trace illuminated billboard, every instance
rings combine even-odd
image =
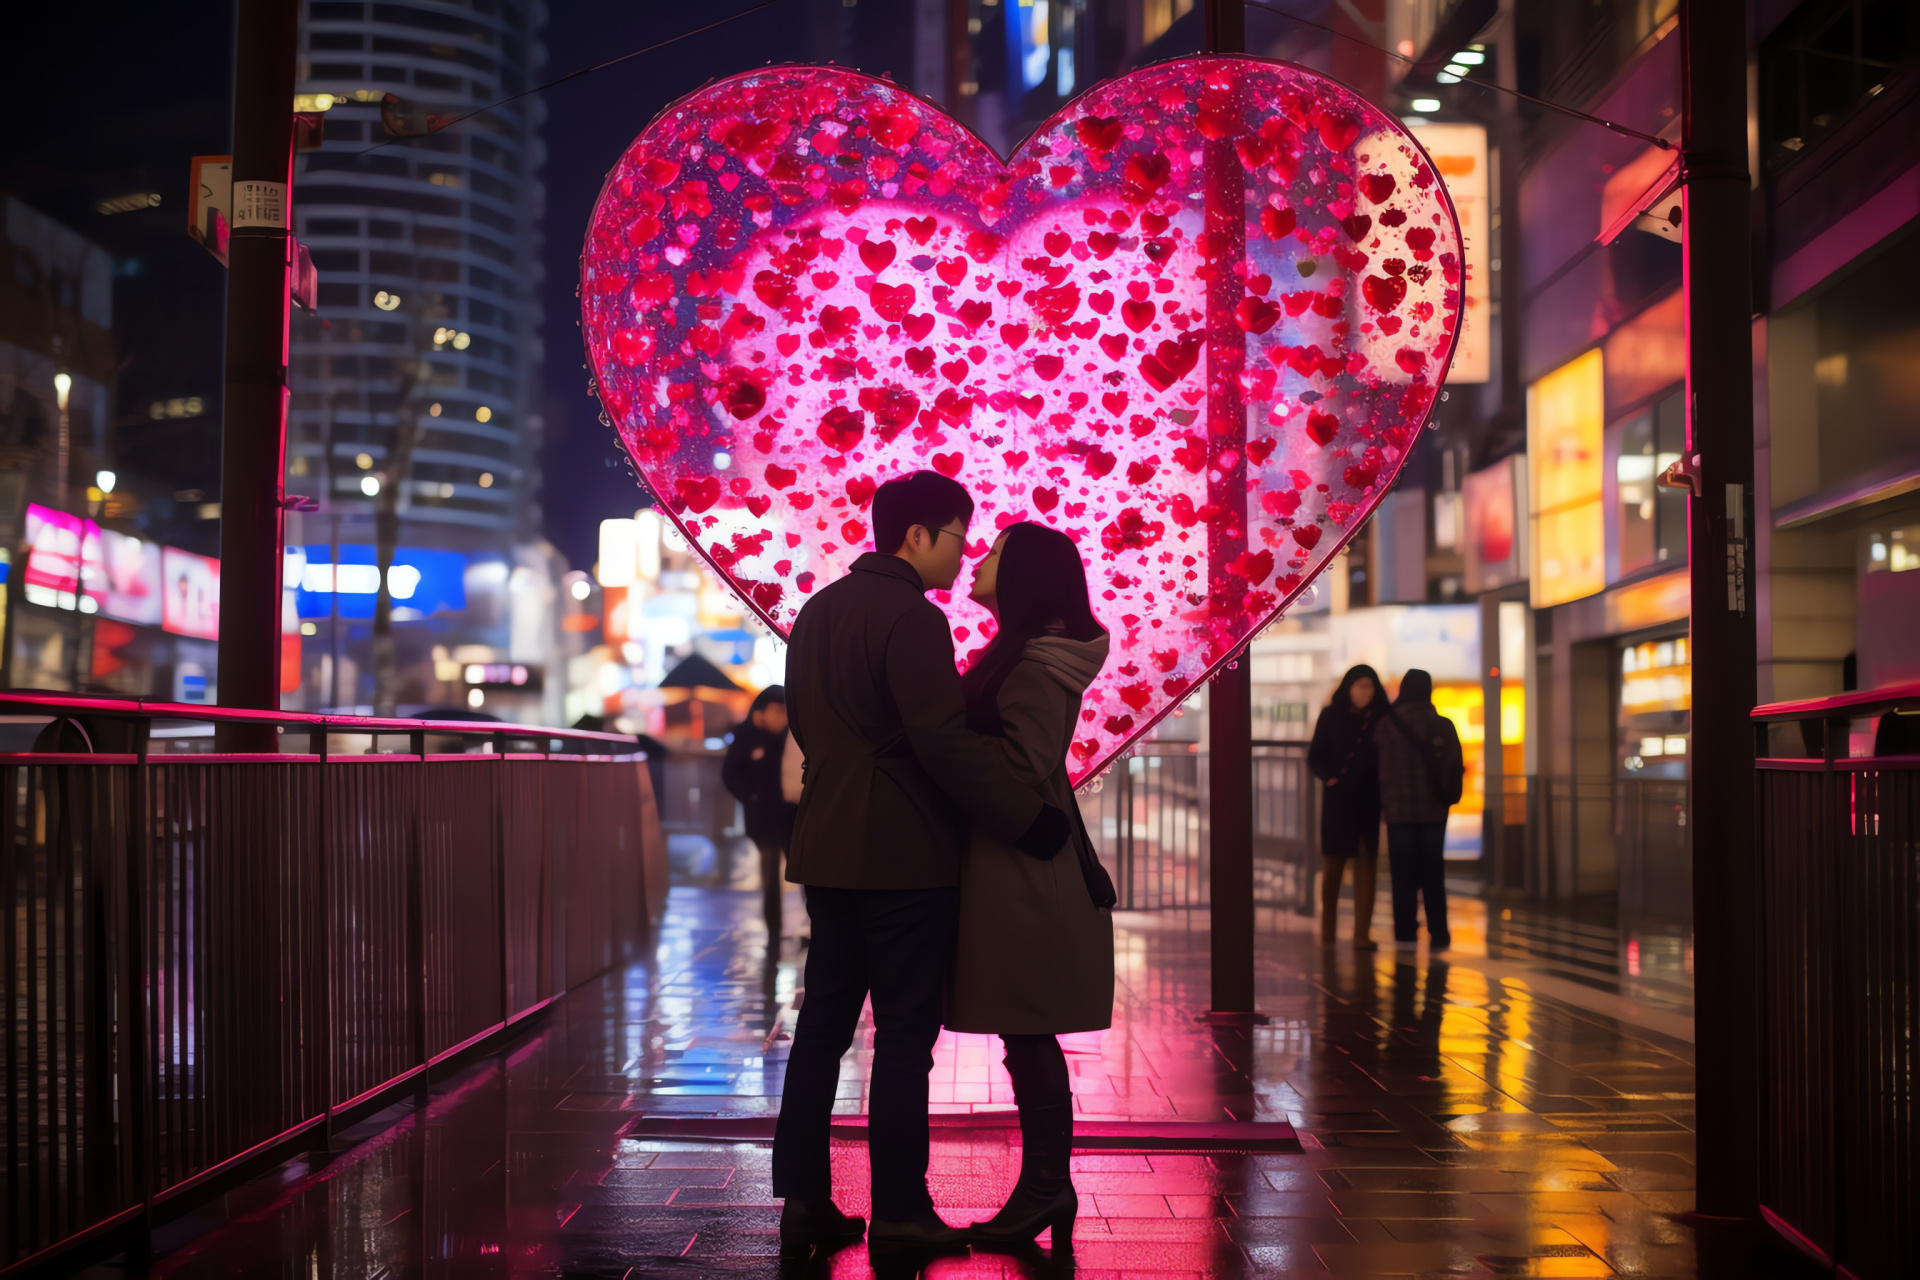
[[[104,529],[101,534],[104,581],[100,612],[107,617],[143,625],[158,626],[163,622],[162,549],[159,544]]]
[[[1523,536],[1525,529],[1520,519],[1525,475],[1525,455],[1512,455],[1465,477],[1462,488],[1465,511],[1464,584],[1468,594],[1477,594],[1523,580],[1528,569]]]
[[[1491,349],[1489,258],[1488,246],[1491,240],[1487,133],[1483,125],[1469,123],[1442,123],[1408,126],[1432,159],[1456,210],[1463,239],[1466,274],[1463,320],[1459,340],[1446,378],[1449,384],[1486,382],[1490,379]]]
[[[69,609],[75,608],[82,575],[83,546],[91,539],[97,548],[97,527],[80,517],[36,504],[28,504],[25,527],[28,556],[24,577],[24,595],[30,603]]]
[[[1531,541],[1530,602],[1536,610],[1597,594],[1605,585],[1605,526],[1603,500],[1604,369],[1601,351],[1595,348],[1543,377],[1529,387],[1527,402]]]
[[[218,640],[220,562],[216,559],[165,546],[162,550],[161,571],[163,583],[162,625],[164,630],[174,634],[211,640]]]

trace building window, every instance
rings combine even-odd
[[[1776,169],[1802,154],[1883,89],[1897,69],[1911,59],[1916,31],[1920,29],[1911,0],[1815,0],[1803,4],[1763,42],[1759,57],[1761,146],[1765,164]]]
[[[1657,477],[1680,458],[1684,445],[1684,397],[1676,392],[1646,412],[1614,427],[1612,445],[1615,487],[1615,543],[1618,555],[1613,578],[1624,578],[1651,567],[1673,565],[1685,562],[1686,532],[1685,491],[1657,486]]]

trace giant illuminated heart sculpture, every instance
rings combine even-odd
[[[1159,64],[1092,89],[1045,124],[1006,163],[950,117],[892,84],[838,68],[783,67],[722,79],[673,105],[637,138],[608,178],[589,228],[582,264],[583,320],[599,396],[642,476],[691,542],[766,622],[784,635],[808,594],[872,547],[867,511],[877,483],[929,467],[967,483],[978,504],[970,555],[981,555],[999,527],[1023,519],[1055,525],[1082,546],[1098,612],[1116,641],[1071,746],[1075,780],[1098,769],[1173,707],[1304,589],[1388,490],[1430,410],[1457,338],[1463,265],[1457,220],[1429,160],[1398,122],[1331,80],[1303,68],[1236,57],[1195,57]],[[936,593],[968,655],[992,635],[992,619],[961,594]]]

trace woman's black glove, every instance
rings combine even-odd
[[[1044,803],[1039,814],[1030,826],[1014,843],[1019,850],[1041,861],[1049,861],[1061,852],[1072,833],[1072,824],[1063,809]]]

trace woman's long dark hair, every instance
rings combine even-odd
[[[1089,642],[1105,631],[1092,613],[1084,565],[1073,541],[1057,530],[1025,521],[1008,526],[1000,556],[996,585],[998,629],[989,645],[962,678],[969,725],[975,732],[997,734],[1004,730],[997,703],[1000,689],[1019,660],[1028,641],[1041,634],[1050,623],[1060,622],[1069,638]]]

